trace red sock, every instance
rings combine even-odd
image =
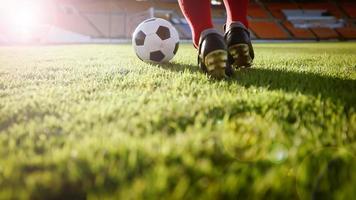
[[[199,40],[201,32],[207,29],[212,28],[213,28],[213,25],[211,17],[211,13],[210,0],[179,0],[179,4],[181,9],[191,28],[193,36],[193,42],[196,48],[197,47],[198,47]]]
[[[227,25],[230,25],[232,21],[233,22],[238,21],[242,23],[247,27],[248,27],[247,14],[248,0],[224,0],[225,8],[226,6],[227,16]]]

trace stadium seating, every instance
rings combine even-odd
[[[124,27],[126,26],[126,16],[122,15],[115,14],[117,15],[111,15],[111,24],[109,36],[111,39],[111,37],[116,38],[125,38],[127,34],[131,34],[132,33],[127,33]]]
[[[108,37],[111,35],[110,32],[110,26],[109,24],[111,19],[110,18],[108,14],[105,13],[101,14],[96,13],[92,14],[83,14],[88,21],[89,24],[92,24],[99,33],[100,31],[101,37]]]
[[[103,37],[103,36],[99,31],[94,29],[88,22],[88,21],[83,18],[82,16],[75,14],[70,14],[57,13],[57,18],[55,25],[64,29],[74,32],[82,34],[87,35],[94,37]]]
[[[248,7],[248,16],[252,17],[253,18],[267,18],[268,16],[268,15],[259,5],[255,3],[251,3]]]
[[[342,3],[342,8],[350,18],[356,18],[356,3]]]
[[[353,27],[351,23],[349,24],[345,27],[341,28],[337,28],[336,31],[341,35],[343,39],[356,39],[356,28],[354,25]]]
[[[305,9],[324,9],[331,13],[334,16],[340,18],[342,15],[340,11],[337,7],[337,6],[331,3],[301,3],[299,4],[300,8]]]
[[[331,15],[328,11],[329,10],[321,9],[305,10],[299,9],[285,10],[283,9],[282,11],[285,15],[287,20],[292,23],[294,27],[301,28],[321,27],[334,28],[339,28],[344,26],[344,21],[336,18],[336,17]]]
[[[356,39],[356,27],[354,23],[356,16],[356,3],[349,0],[333,1],[320,1],[313,3],[309,2],[305,3],[297,3],[301,1],[282,1],[251,0],[248,9],[248,17],[253,38],[258,39],[310,39],[314,40],[335,39]],[[60,0],[56,5],[56,21],[54,25],[61,29],[95,38],[130,38],[133,31],[138,23],[151,16],[161,17],[171,21],[176,27],[182,39],[191,39],[191,32],[189,27],[184,19],[177,2],[171,1],[147,0],[143,1],[121,0],[110,1],[92,0],[88,1],[72,0]],[[214,26],[221,31],[226,19],[226,12],[223,5],[216,5],[212,11]],[[299,10],[303,13],[319,13],[319,18],[313,21],[308,16],[303,14],[300,19],[292,20],[283,13],[286,10]]]
[[[299,8],[297,4],[293,3],[270,3],[266,6],[273,16],[274,17],[280,19],[285,19],[285,15],[282,12],[283,9],[297,9]]]
[[[311,28],[311,30],[315,33],[319,40],[320,39],[335,39],[339,37],[338,33],[333,29],[327,28]]]
[[[312,32],[308,29],[305,29],[295,28],[290,22],[286,21],[282,24],[288,29],[288,31],[292,33],[293,36],[297,39],[315,39],[315,37]]]
[[[87,3],[73,2],[72,5],[76,7],[80,12],[102,12],[106,12],[106,13],[116,9],[118,9],[115,3],[114,3],[110,1],[101,2],[99,1],[93,1],[89,3]]]
[[[277,24],[273,22],[263,21],[250,21],[250,27],[252,31],[258,38],[265,39],[287,39],[288,37],[288,36]]]
[[[279,2],[267,2],[262,1],[258,2],[251,1],[248,7],[248,13],[250,24],[250,28],[254,36],[258,39],[334,39],[338,38],[343,39],[354,39],[356,34],[355,28],[346,20],[348,27],[342,27],[342,21],[338,21],[345,13],[351,18],[356,18],[356,3],[342,2],[338,7],[335,3],[331,3],[327,1],[311,3]],[[116,38],[123,37],[130,37],[131,33],[139,21],[149,16],[148,10],[153,6],[156,10],[160,10],[159,16],[172,21],[175,25],[180,33],[181,37],[186,39],[191,37],[191,33],[187,23],[180,22],[183,16],[176,2],[138,1],[101,1],[93,0],[88,3],[83,3],[79,1],[75,1],[74,5],[82,15],[74,18],[65,24],[66,27],[80,33],[85,33],[93,37],[112,37]],[[301,9],[310,12],[321,10],[325,10],[336,18],[334,19],[321,21],[309,22],[311,25],[327,23],[332,25],[330,28],[320,27],[316,26],[311,28],[297,26],[286,19],[285,15],[282,11],[287,9],[292,9],[296,10]],[[215,18],[214,24],[221,32],[226,14],[224,6],[215,6],[212,13]],[[178,16],[177,20],[172,19],[168,12],[173,12]],[[146,13],[147,14],[137,15],[135,13]],[[68,16],[61,20],[65,22]],[[111,17],[106,13],[111,12]],[[165,9],[167,11],[166,16],[164,13]]]

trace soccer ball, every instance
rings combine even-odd
[[[168,62],[174,57],[178,50],[179,46],[179,36],[177,31],[171,23],[163,19],[159,18],[152,18],[142,22],[136,29],[133,34],[132,41],[133,46],[137,56],[143,61],[147,62],[160,63]]]

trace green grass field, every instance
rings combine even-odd
[[[221,81],[208,79],[196,66],[196,51],[189,45],[182,45],[177,56],[172,63],[161,66],[142,63],[134,54],[130,45],[81,45],[22,47],[0,47],[0,199],[204,199],[353,199],[356,195],[356,96],[356,43],[255,44],[256,57],[254,67],[249,70],[237,71],[233,78]]]

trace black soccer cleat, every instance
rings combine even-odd
[[[227,47],[224,40],[223,36],[213,29],[209,29],[204,31],[201,35],[199,43],[198,56],[198,64],[201,69],[210,76],[214,78],[221,79],[232,74],[232,70],[228,62],[228,54]]]
[[[247,68],[252,66],[254,57],[254,52],[251,41],[250,36],[250,34],[248,30],[242,23],[238,22],[234,22],[234,23],[227,27],[225,25],[225,41],[228,47],[229,57],[229,63],[232,67],[239,68],[243,68],[243,67]]]

